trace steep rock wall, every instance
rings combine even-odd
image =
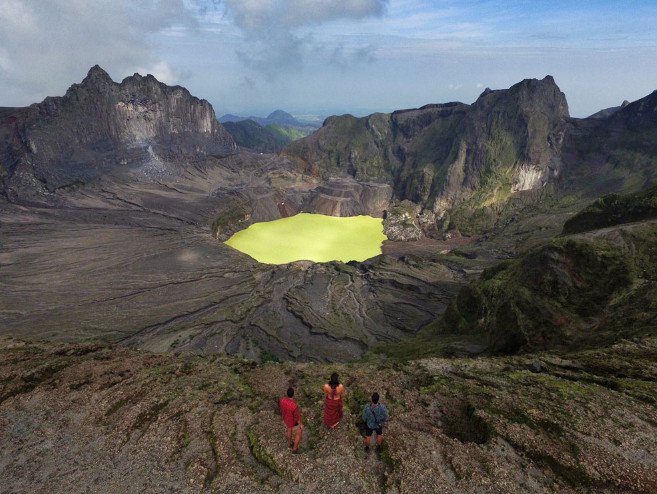
[[[464,204],[466,209],[474,209],[505,201],[516,192],[540,188],[558,177],[562,168],[560,153],[568,117],[567,101],[550,75],[541,80],[527,79],[505,90],[485,90],[474,104],[451,103],[425,106],[419,109],[398,111],[391,114],[375,114],[359,119],[349,115],[327,119],[321,129],[314,134],[287,147],[283,153],[303,164],[305,169],[316,169],[320,173],[351,175],[360,180],[378,180],[392,185],[396,199],[408,199],[433,212],[440,218],[449,210]]]
[[[6,137],[0,145],[0,160],[5,168],[4,187],[9,200],[47,201],[47,193],[61,187],[90,180],[105,172],[132,167],[153,159],[174,161],[201,155],[227,155],[237,150],[233,139],[217,121],[212,106],[206,101],[194,97],[185,89],[179,86],[168,86],[159,82],[151,75],[144,77],[136,74],[116,84],[103,69],[95,65],[81,83],[72,85],[63,97],[48,97],[41,103],[18,109],[3,109],[0,134]]]

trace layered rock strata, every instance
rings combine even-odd
[[[3,138],[0,144],[0,160],[5,171],[3,179],[4,190],[9,200],[47,204],[55,200],[51,193],[58,189],[80,185],[108,173],[120,173],[137,168],[144,174],[156,179],[166,172],[167,163],[207,155],[225,155],[235,152],[236,146],[232,138],[218,122],[211,105],[206,101],[194,97],[185,89],[179,86],[171,87],[157,81],[152,75],[143,76],[136,74],[116,84],[103,69],[95,65],[81,83],[72,85],[63,97],[48,97],[42,102],[26,108],[3,109],[0,113],[0,134]]]
[[[285,153],[329,172],[340,172],[361,179],[376,179],[393,184],[398,199],[408,199],[439,214],[468,199],[476,191],[487,188],[492,192],[495,187],[507,187],[509,192],[540,188],[558,176],[561,166],[559,154],[568,113],[565,97],[551,76],[540,80],[525,80],[506,90],[485,90],[474,104],[452,103],[426,106],[419,109],[397,111],[391,114],[376,114],[358,119],[349,115],[329,118],[318,132],[287,147]]]

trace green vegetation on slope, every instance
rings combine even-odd
[[[238,122],[227,122],[222,124],[231,135],[237,144],[241,147],[260,152],[278,152],[293,139],[283,133],[272,130],[270,127],[264,127],[251,120],[245,120]]]
[[[304,139],[295,142],[286,147],[285,152],[288,156],[300,159],[319,169],[321,173],[329,175],[336,172],[348,174],[362,180],[381,179],[389,180],[392,176],[396,163],[391,150],[392,140],[389,114],[376,113],[367,117],[359,118],[349,115],[330,117],[319,131]]]
[[[653,223],[624,228],[608,237],[578,237],[555,239],[515,259],[485,270],[479,281],[462,289],[443,316],[441,334],[459,334],[485,338],[490,353],[508,353],[549,348],[583,348],[609,344],[619,339],[654,333],[657,329],[657,229]]]
[[[375,114],[361,118],[346,115],[327,119],[323,127],[312,136],[287,147],[284,153],[300,159],[307,169],[315,166],[321,173],[346,172],[358,178],[384,180],[393,185],[397,198],[410,200],[425,208],[442,213],[447,209],[457,229],[467,234],[482,234],[493,229],[503,207],[513,196],[514,185],[520,182],[524,189],[538,187],[554,170],[548,163],[556,162],[568,113],[565,98],[550,76],[542,80],[525,80],[507,90],[485,91],[473,105],[454,103],[427,106],[413,110],[400,110],[389,115]]]
[[[635,221],[657,218],[657,185],[637,193],[624,195],[612,194],[602,197],[564,223],[563,232],[567,234],[577,233]]]
[[[317,262],[327,262],[335,260],[346,262],[353,260],[362,261],[380,254],[382,242],[386,239],[380,219],[367,216],[345,217],[336,217],[317,214],[302,213],[294,216],[273,221],[253,224],[246,229],[238,232],[229,239],[226,244],[249,255],[260,262],[272,264],[283,264],[300,260],[309,260]]]
[[[281,151],[284,147],[292,142],[307,136],[317,129],[311,126],[299,126],[271,123],[273,124],[263,125],[252,120],[242,120],[235,122],[227,122],[222,124],[226,130],[230,133],[237,144],[241,147],[260,152],[275,153]]]
[[[215,238],[224,239],[232,233],[250,220],[252,211],[249,205],[244,201],[238,199],[234,199],[227,202],[226,206],[216,214],[210,226]]]
[[[264,127],[272,132],[270,133],[280,136],[281,139],[286,141],[286,144],[297,140],[307,136],[311,133],[316,129],[312,127],[300,127],[286,126],[278,124],[271,124]]]

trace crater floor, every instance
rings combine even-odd
[[[226,158],[209,158],[193,163],[162,164],[165,173],[155,181],[139,169],[52,194],[53,207],[21,206],[0,200],[0,335],[72,341],[102,340],[160,352],[229,353],[256,359],[348,361],[360,358],[372,346],[406,339],[441,314],[466,280],[466,273],[459,267],[429,253],[418,255],[380,255],[361,263],[295,263],[277,266],[260,263],[213,238],[210,226],[216,218],[231,218],[231,207],[242,203],[250,212],[249,222],[268,222],[297,212],[313,190],[325,186],[312,177],[303,176],[276,156],[242,153]]]

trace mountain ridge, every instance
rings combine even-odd
[[[52,199],[51,193],[57,188],[94,179],[103,174],[123,169],[129,162],[131,167],[151,161],[174,161],[187,157],[211,154],[225,155],[235,152],[237,148],[232,138],[216,120],[212,107],[207,101],[194,97],[182,86],[168,86],[158,81],[151,75],[143,76],[135,74],[116,84],[103,69],[97,65],[92,67],[81,83],[72,85],[62,97],[47,97],[43,101],[24,108],[5,110],[0,128],[2,140],[0,159],[6,171],[3,181],[5,194],[12,201],[24,200],[28,202],[47,203]]]
[[[64,95],[24,108],[0,108],[0,175],[6,195],[0,198],[0,484],[11,492],[82,492],[91,488],[113,492],[328,493],[341,492],[470,494],[474,492],[588,494],[648,493],[657,490],[657,225],[657,91],[601,119],[570,119],[566,99],[552,78],[525,80],[505,90],[485,90],[472,106],[456,102],[358,118],[348,115],[327,118],[323,128],[277,155],[240,149],[217,119],[211,106],[180,88],[162,85],[152,76],[134,75],[117,84],[97,65]],[[363,262],[261,264],[220,241],[250,224],[300,213],[385,216],[384,227],[414,241],[386,241],[382,254]],[[382,450],[363,452],[361,412],[376,390],[391,413]],[[293,386],[305,428],[300,453],[291,457],[276,403]],[[322,385],[337,371],[346,389],[342,422],[332,430],[322,426]]]
[[[218,118],[220,123],[233,122],[237,122],[249,120],[253,121],[264,127],[268,125],[274,124],[297,127],[319,127],[315,124],[310,122],[301,121],[289,113],[280,109],[272,111],[267,117],[250,116],[246,117],[233,114],[225,114]]]
[[[151,76],[130,76],[117,85],[99,68],[93,68],[83,82],[72,86],[65,96],[26,108],[0,111],[3,176],[12,203],[0,212],[7,251],[2,268],[6,286],[20,287],[29,277],[35,283],[62,269],[77,274],[66,281],[67,290],[85,290],[85,304],[63,307],[55,290],[38,285],[48,315],[9,292],[6,304],[26,307],[20,315],[9,309],[2,315],[7,332],[30,320],[29,334],[65,335],[60,325],[81,313],[81,332],[99,332],[138,347],[165,350],[242,352],[255,360],[268,353],[283,359],[347,360],[357,358],[382,341],[403,341],[440,316],[473,273],[561,233],[564,222],[602,192],[643,187],[654,175],[654,124],[655,93],[604,119],[570,119],[566,99],[552,78],[525,80],[505,90],[485,90],[473,105],[455,102],[366,117],[340,116],[327,118],[324,129],[292,145],[319,156],[311,162],[289,155],[263,155],[239,149],[211,113],[211,106],[180,89],[161,85]],[[273,267],[258,264],[216,241],[252,223],[272,220],[301,211],[338,215],[367,214],[382,217],[390,239],[382,256],[358,265],[300,265]],[[121,271],[109,271],[93,258],[74,265],[53,246],[37,242],[45,228],[74,245],[88,245],[90,224],[121,259],[140,257],[145,246],[160,253],[135,280],[123,284]],[[35,242],[34,254],[48,270],[20,273],[21,244]],[[152,279],[168,287],[168,276],[176,276],[181,286],[150,291]],[[126,296],[121,313],[111,304],[90,301],[111,299]],[[101,322],[85,318],[89,310],[102,315]],[[31,229],[21,226],[24,215],[30,218]],[[125,326],[126,314],[140,327]],[[45,209],[19,209],[33,204]],[[457,247],[463,256],[448,254]],[[244,301],[245,289],[254,293]]]
[[[230,114],[223,115],[219,120],[231,134],[240,147],[260,152],[273,153],[278,153],[289,143],[306,136],[315,131],[319,126],[314,123],[300,121],[288,113],[282,110],[275,110],[266,117],[242,117]]]
[[[358,179],[382,181],[393,186],[396,200],[410,200],[426,213],[436,217],[426,234],[434,235],[450,226],[471,234],[490,232],[518,198],[526,202],[542,195],[541,190],[572,191],[579,187],[583,199],[607,193],[638,190],[640,185],[631,183],[629,170],[620,187],[602,183],[600,174],[595,179],[594,163],[601,161],[619,163],[623,170],[633,161],[646,172],[645,185],[653,181],[648,163],[652,152],[648,133],[657,128],[653,113],[645,111],[639,116],[640,108],[650,109],[654,93],[624,106],[607,117],[579,119],[570,117],[565,96],[550,75],[540,79],[526,79],[506,89],[486,90],[470,105],[458,102],[425,105],[417,109],[409,109],[357,118],[349,115],[328,117],[322,128],[312,135],[287,146],[282,152],[304,169],[315,168],[319,173],[351,175]],[[611,170],[616,176],[625,172]]]

